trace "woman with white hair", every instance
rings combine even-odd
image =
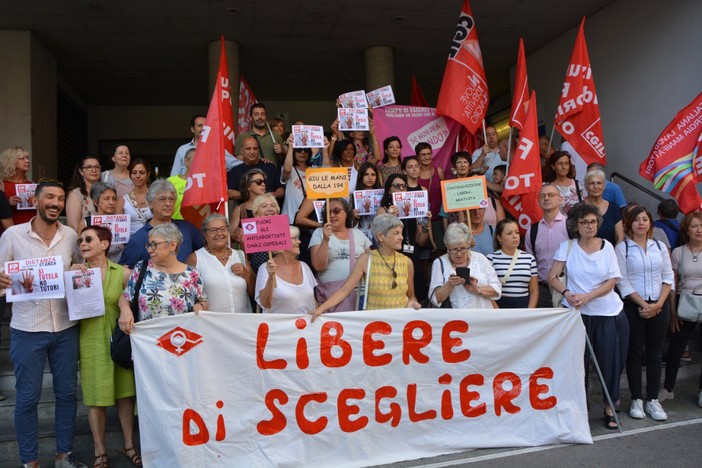
[[[265,268],[259,268],[256,281],[256,301],[261,307],[263,313],[309,314],[316,308],[314,289],[317,283],[311,270],[308,265],[298,260],[300,249],[299,228],[290,225],[291,249],[277,252],[273,258],[267,262]]]
[[[326,312],[338,304],[351,293],[365,275],[366,286],[365,303],[365,309],[371,310],[384,309],[411,308],[419,309],[420,305],[415,297],[413,280],[414,274],[414,267],[412,261],[406,256],[398,252],[402,248],[403,228],[402,221],[394,215],[385,213],[376,216],[372,224],[372,230],[379,246],[377,250],[373,250],[360,256],[351,274],[342,287],[338,290],[323,304],[318,307],[313,313],[313,319]]]
[[[602,221],[597,232],[597,237],[608,240],[613,246],[624,240],[624,231],[621,212],[620,208],[614,204],[602,198],[604,192],[606,181],[606,174],[600,169],[592,169],[585,174],[585,185],[588,193],[585,202],[597,207],[602,218]]]
[[[433,304],[437,306],[446,306],[445,301],[449,301],[451,308],[468,308],[489,309],[493,308],[492,300],[500,299],[502,290],[500,281],[490,261],[481,253],[470,250],[472,238],[471,232],[464,223],[453,223],[448,226],[444,235],[444,242],[447,247],[447,253],[436,259],[433,263],[430,286],[430,297]]]

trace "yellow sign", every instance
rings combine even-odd
[[[306,171],[307,193],[307,199],[313,199],[342,198],[349,196],[349,173],[347,168],[341,167],[336,168],[318,168],[314,169],[308,168]]]

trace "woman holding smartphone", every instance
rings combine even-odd
[[[436,259],[433,263],[430,286],[430,299],[435,306],[447,307],[444,302],[448,300],[452,308],[468,308],[489,309],[493,308],[492,300],[500,299],[502,287],[497,275],[489,260],[483,255],[470,249],[472,237],[468,228],[465,224],[453,223],[447,227],[444,237],[444,241],[447,247],[447,253]]]

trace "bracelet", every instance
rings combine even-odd
[[[565,296],[566,292],[569,292],[569,290],[567,287],[566,290],[565,288],[561,294],[563,296]]]

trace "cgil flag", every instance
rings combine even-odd
[[[236,135],[239,135],[250,130],[251,124],[248,113],[250,108],[257,102],[255,97],[251,89],[245,80],[243,76],[241,78],[239,90],[239,103],[237,125]]]
[[[459,18],[455,35],[452,42],[441,86],[436,110],[436,114],[450,117],[457,121],[473,134],[481,128],[489,103],[489,96],[483,63],[474,18],[468,0],[465,0]]]
[[[221,76],[221,83],[222,91],[227,96],[222,98],[222,126],[224,138],[224,147],[225,155],[230,158],[234,158],[234,145],[235,139],[233,113],[231,98],[231,88],[224,41],[224,36],[220,36],[221,46],[219,72],[219,76]]]
[[[598,101],[591,66],[584,35],[584,26],[585,18],[583,17],[580,26],[571,58],[567,71],[558,108],[555,118],[555,129],[568,141],[587,164],[595,162],[606,164],[606,157]]]
[[[502,195],[502,202],[517,220],[519,228],[524,232],[528,229],[530,225],[539,221],[543,214],[538,202],[538,193],[542,183],[542,179],[538,137],[538,128],[535,92],[532,91],[528,104],[524,126],[520,134],[519,144],[516,150],[511,164]]]
[[[526,118],[527,110],[529,103],[529,87],[523,39],[521,37],[519,43],[518,58],[516,68],[514,92],[512,103],[512,109],[510,119],[510,126],[518,128],[521,132],[523,128]]]
[[[656,189],[669,193],[677,200],[682,212],[687,213],[702,208],[702,199],[696,187],[697,182],[702,180],[702,92],[696,98],[681,110],[677,114],[656,140],[650,154],[640,166],[639,172],[641,176],[653,182]]]

